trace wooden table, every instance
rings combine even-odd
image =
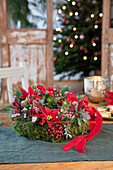
[[[76,170],[74,169],[81,170],[104,170],[108,169],[109,170],[113,170],[113,161],[78,161],[76,162],[67,162],[51,163],[36,163],[14,164],[0,164],[0,170],[46,170],[44,169],[49,170],[64,170],[62,169],[69,170]],[[0,113],[0,121],[2,121],[5,123],[1,126],[10,126],[11,120],[10,122],[9,116],[8,118],[9,113]],[[98,104],[94,104],[90,103],[91,106],[97,107],[101,106]],[[113,121],[103,121],[103,123],[113,123]]]

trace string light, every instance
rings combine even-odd
[[[73,27],[73,31],[76,31],[78,29],[75,27]]]
[[[63,41],[60,39],[57,41],[60,43]]]
[[[76,5],[76,2],[74,1],[72,1],[72,5]]]
[[[95,55],[94,60],[96,61],[98,59]]]
[[[73,12],[69,12],[69,16],[72,16],[73,14]]]
[[[75,35],[74,38],[77,39],[78,39],[78,35]]]
[[[68,55],[69,54],[67,50],[65,53],[65,55]]]
[[[97,29],[98,27],[98,25],[94,25],[94,28]]]
[[[58,27],[56,29],[57,33],[59,31],[61,31],[61,29],[62,28]]]
[[[60,10],[59,8],[58,13],[61,14],[62,12],[61,8]]]
[[[66,0],[69,2],[71,0]]]
[[[66,8],[66,6],[62,6],[62,9],[65,10]]]
[[[59,17],[56,17],[57,22],[59,19]]]
[[[55,42],[57,38],[55,37],[53,37],[53,39]]]
[[[75,16],[78,16],[78,12],[75,12]]]
[[[99,13],[99,16],[102,17],[103,17],[103,13]]]
[[[92,17],[90,18],[94,18],[94,14],[89,15]]]
[[[70,44],[70,48],[73,48],[73,44]]]
[[[83,59],[86,60],[87,60],[87,56],[84,56]]]
[[[92,46],[94,46],[95,48],[96,45],[95,41],[94,43],[93,41]]]

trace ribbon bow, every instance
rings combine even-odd
[[[85,149],[84,149],[86,141],[88,141],[94,137],[94,136],[100,132],[102,125],[102,119],[103,121],[101,114],[93,107],[88,107],[87,106],[86,111],[88,111],[91,118],[89,121],[90,125],[90,130],[91,132],[87,135],[85,135],[79,136],[75,138],[68,143],[62,147],[64,151],[66,151],[74,147],[75,146],[77,151],[80,152],[85,153]],[[95,117],[95,112],[96,114],[96,120]]]

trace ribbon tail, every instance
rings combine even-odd
[[[62,148],[65,152],[66,151],[74,147],[75,146],[75,142],[76,138],[74,139],[68,143],[63,146]]]
[[[94,115],[96,111],[97,116],[96,117],[96,121],[91,121],[90,124],[91,122],[90,126],[91,124],[90,128],[91,132],[87,135],[79,136],[75,138],[71,141],[62,147],[64,151],[66,151],[74,147],[75,146],[77,151],[80,152],[85,153],[84,147],[85,147],[86,140],[88,141],[94,137],[94,136],[100,132],[102,125],[102,120],[103,120],[101,115],[100,114],[94,107],[90,107],[93,112]]]
[[[79,153],[80,152],[85,153],[85,149],[84,149],[86,141],[85,137],[83,140],[81,140],[78,144],[77,142],[76,149]]]
[[[84,136],[79,136],[75,138],[66,144],[61,148],[65,151],[66,151],[76,146],[77,143],[84,138],[85,134]]]
[[[102,125],[103,118],[102,117],[100,113],[94,108],[93,107],[94,113],[95,111],[97,115],[95,123],[95,126],[91,132],[87,135],[87,139],[86,140],[88,141],[94,137],[94,136],[100,132]]]
[[[90,121],[90,131],[91,131],[95,128],[96,122],[94,121]]]

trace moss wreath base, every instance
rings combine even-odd
[[[88,101],[87,97],[83,98],[78,97],[76,92],[72,93],[69,92],[69,88],[68,87],[60,88],[54,88],[50,87],[46,89],[44,86],[40,85],[36,86],[37,85],[33,85],[33,86],[28,88],[28,92],[26,91],[21,87],[17,87],[15,91],[15,95],[13,105],[11,108],[10,115],[12,122],[12,126],[19,136],[23,136],[28,137],[34,140],[39,139],[39,140],[55,142],[62,142],[69,139],[74,138],[79,135],[86,133],[89,131],[89,121],[90,117],[86,109],[88,106]]]

